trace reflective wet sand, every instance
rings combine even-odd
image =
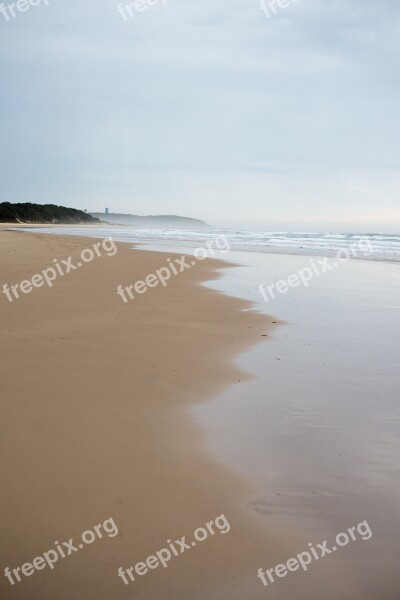
[[[269,284],[307,266],[310,258],[235,252],[228,257],[243,266],[225,271],[223,279],[209,284],[214,288],[257,302],[257,308],[285,322],[238,361],[240,367],[254,374],[254,379],[232,386],[211,403],[197,407],[194,414],[208,431],[208,446],[221,462],[235,468],[253,483],[254,491],[246,500],[246,508],[263,516],[266,526],[279,523],[283,531],[296,531],[298,536],[291,556],[307,548],[308,543],[333,542],[337,534],[367,519],[373,533],[371,540],[353,542],[311,567],[308,573],[293,573],[273,585],[280,599],[295,586],[297,597],[301,597],[312,580],[315,598],[394,599],[399,597],[400,583],[398,576],[400,517],[400,380],[399,357],[400,323],[400,265],[352,260],[313,280],[308,288],[292,289],[266,304],[258,292],[260,282]],[[328,561],[335,574],[323,573]],[[254,565],[268,569],[275,565]]]

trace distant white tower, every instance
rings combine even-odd
[[[109,208],[105,208],[105,214],[109,214]]]

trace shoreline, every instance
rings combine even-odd
[[[254,379],[219,395],[215,401],[197,408],[196,416],[209,433],[208,444],[214,455],[219,456],[222,464],[234,465],[240,473],[246,472],[257,489],[250,500],[253,510],[263,515],[267,526],[271,521],[297,533],[304,543],[333,539],[337,532],[367,518],[374,532],[374,540],[368,544],[356,545],[330,559],[330,566],[337,571],[333,579],[320,571],[322,563],[307,576],[314,584],[311,597],[323,595],[328,587],[327,599],[350,595],[353,600],[372,600],[379,595],[386,600],[398,598],[397,564],[394,556],[399,543],[392,523],[398,522],[398,504],[394,501],[400,490],[396,476],[399,448],[398,390],[400,381],[396,358],[398,350],[400,281],[397,266],[370,261],[350,261],[324,277],[314,279],[309,288],[299,287],[267,304],[259,297],[257,309],[275,315],[283,324],[274,331],[272,343],[251,348],[239,357],[237,366],[256,375]],[[232,253],[232,258],[240,267],[225,271],[223,278],[213,283],[212,288],[254,301],[256,284],[267,273],[270,280],[277,280],[301,267],[303,258],[243,253]],[[302,597],[304,581],[299,575],[294,597]],[[230,411],[229,427],[225,427],[225,414]]]
[[[229,297],[199,285],[218,276],[216,269],[230,264],[207,260],[170,281],[166,288],[158,288],[124,306],[114,292],[120,280],[134,281],[162,265],[168,255],[136,251],[124,244],[117,244],[118,252],[114,257],[103,257],[56,281],[52,289],[40,288],[10,305],[3,296],[0,310],[3,316],[2,361],[3,400],[1,427],[6,446],[2,478],[8,493],[2,501],[2,514],[6,516],[2,561],[3,567],[21,565],[52,545],[53,540],[66,539],[111,516],[119,528],[119,534],[107,543],[94,545],[76,559],[58,564],[57,572],[45,571],[8,588],[9,597],[45,600],[56,597],[61,600],[77,595],[123,598],[126,589],[116,575],[119,566],[129,566],[163,546],[168,538],[190,532],[217,515],[225,514],[232,528],[228,535],[211,538],[191,556],[134,583],[139,594],[154,598],[167,598],[170,578],[179,578],[179,584],[169,591],[174,598],[204,598],[204,585],[215,598],[225,598],[232,569],[237,574],[236,597],[251,589],[255,599],[265,594],[252,570],[266,561],[277,562],[282,553],[282,534],[260,530],[261,521],[243,506],[250,485],[212,460],[202,445],[202,432],[190,417],[187,409],[239,380],[250,378],[233,365],[232,358],[255,343],[272,327],[271,320],[249,309],[250,303]],[[88,238],[62,237],[2,231],[0,238],[3,281],[20,281],[50,265],[54,258],[75,254],[88,246]]]
[[[233,252],[229,260],[208,259],[125,305],[116,294],[116,286],[139,280],[184,252],[191,256],[188,248],[136,248],[131,241],[119,244],[116,256],[103,256],[56,281],[53,287],[36,290],[12,305],[0,296],[0,317],[3,321],[2,372],[2,433],[6,450],[3,465],[6,494],[2,501],[5,548],[2,552],[3,567],[16,567],[51,548],[52,540],[67,540],[112,517],[120,532],[115,538],[98,541],[79,555],[56,565],[57,572],[42,572],[12,587],[0,581],[7,598],[25,599],[28,590],[33,600],[70,597],[70,591],[102,599],[126,597],[131,592],[142,598],[213,600],[250,598],[280,600],[290,597],[305,600],[329,588],[332,599],[351,591],[352,598],[373,599],[380,588],[386,600],[394,600],[397,543],[392,526],[397,510],[391,499],[396,482],[389,477],[397,462],[397,443],[385,425],[395,428],[398,374],[392,369],[396,342],[397,268],[373,261],[351,261],[325,278],[317,278],[311,289],[299,288],[268,305],[254,296],[254,284],[266,276],[278,279],[302,264],[302,257]],[[17,232],[0,232],[2,274],[11,273],[13,284],[52,264],[52,259],[71,255],[74,261],[99,238]],[[257,569],[282,564],[312,543],[331,538],[366,518],[374,533],[370,544],[355,544],[306,573],[297,573],[266,588],[257,577]],[[192,552],[126,586],[117,574],[165,547],[168,539],[192,538],[194,530],[223,514],[232,529],[225,535],[213,535]],[[380,578],[373,578],[378,549]],[[375,422],[378,413],[381,422],[378,435]]]
[[[234,241],[230,246],[231,250],[235,252],[245,252],[253,254],[278,255],[292,257],[326,258],[331,259],[335,258],[340,250],[324,250],[323,248],[307,249],[299,247],[295,249],[287,247],[281,248],[274,246],[246,246],[236,245]],[[125,227],[131,228],[135,232],[135,228],[130,226],[118,225],[104,223],[96,224],[29,224],[8,224],[0,223],[0,230],[12,231],[12,228],[21,229],[58,229],[62,228],[71,229],[87,229],[89,233],[95,227],[106,230],[109,228],[118,234],[118,228],[122,229]],[[156,246],[158,251],[162,253],[165,245],[165,252],[169,251],[168,248],[172,240],[167,241],[163,238],[155,239],[138,238],[133,240],[117,240],[121,243],[128,243],[133,244],[137,247],[144,246]],[[387,264],[399,264],[400,261],[390,257],[386,258],[382,255],[378,256],[356,256],[352,255],[348,260],[353,261],[369,262]],[[177,239],[178,244],[176,252],[179,252],[179,246],[182,245],[182,251],[189,247],[196,248],[195,240]],[[214,230],[204,230],[203,234],[209,233]],[[87,238],[96,237],[88,234]],[[197,245],[202,243],[197,239]],[[82,237],[79,233],[75,237]],[[51,234],[54,235],[63,235],[61,234]]]

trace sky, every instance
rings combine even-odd
[[[39,4],[13,16],[6,1],[0,14],[1,131],[0,136],[0,201],[52,203],[83,209],[138,214],[176,214],[203,219],[212,225],[265,230],[400,232],[400,2],[396,0],[275,0],[265,0],[263,11],[258,0],[136,0],[129,12],[125,4],[107,0],[35,0]]]

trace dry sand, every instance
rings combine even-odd
[[[55,281],[53,288],[41,287],[11,303],[1,293],[1,468],[3,492],[1,500],[2,536],[0,569],[18,567],[54,547],[54,541],[78,540],[82,532],[111,517],[120,531],[114,538],[106,537],[59,561],[52,572],[48,567],[12,586],[3,575],[0,588],[2,598],[40,600],[144,598],[151,600],[265,598],[266,591],[256,577],[257,567],[277,564],[290,556],[282,543],[285,532],[266,531],[264,522],[246,508],[247,485],[204,453],[201,433],[188,416],[187,406],[204,401],[214,392],[247,376],[234,369],[231,359],[247,346],[261,342],[272,321],[250,310],[245,301],[229,298],[198,284],[217,276],[218,261],[205,261],[171,279],[168,286],[155,288],[125,305],[116,294],[116,285],[133,283],[166,264],[167,254],[134,251],[126,244],[118,244],[118,253],[112,257],[104,256]],[[82,249],[91,247],[95,240],[0,231],[0,283],[17,283],[52,265],[52,260],[73,256],[75,264]],[[230,533],[214,535],[169,563],[168,569],[157,568],[126,587],[117,575],[117,567],[129,567],[166,546],[166,539],[192,538],[193,531],[223,513],[231,525]],[[268,589],[269,598],[281,598],[282,588]]]

